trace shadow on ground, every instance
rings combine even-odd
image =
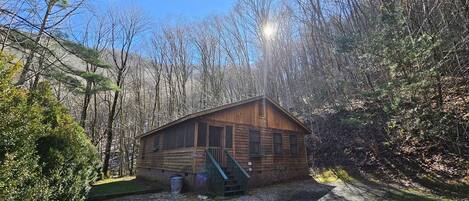
[[[307,190],[299,188],[298,190],[294,189],[283,190],[279,193],[278,200],[287,201],[311,201],[318,200],[324,196],[331,192],[331,190],[335,188],[335,186],[331,185],[322,184],[312,181],[306,181],[314,183],[315,189],[312,190],[310,189]]]
[[[398,185],[390,185],[390,183],[383,183],[387,180],[379,180],[379,184],[375,179],[370,179],[362,174],[357,173],[357,169],[348,169],[351,178],[346,178],[339,182],[333,184],[335,187],[326,195],[320,200],[368,200],[413,201],[415,200],[420,201],[433,201],[445,199],[458,200],[468,199],[469,191],[469,187],[464,184],[447,184],[447,183],[436,179],[432,180],[413,178],[412,181],[422,186],[420,188],[414,187],[403,188]],[[415,172],[410,172],[408,176],[416,174]],[[427,190],[426,192],[422,191],[422,187]],[[423,171],[421,170],[412,170],[415,171]]]
[[[382,172],[377,173],[369,171],[365,175],[357,173],[357,169],[348,171],[353,172],[354,178],[364,184],[374,186],[385,191],[384,195],[389,200],[440,200],[437,198],[428,198],[425,194],[431,194],[457,200],[468,199],[469,191],[469,185],[462,182],[451,182],[452,176],[442,172],[433,171],[426,168],[424,164],[418,160],[414,160],[411,158],[406,158],[392,153],[389,149],[386,153],[391,156],[382,157],[378,161],[381,167],[391,171],[386,174]],[[409,182],[409,189],[425,189],[429,193],[416,192],[410,192],[400,188],[396,188],[390,185],[382,185],[388,183],[393,183],[399,185],[403,185],[399,182],[399,178],[405,178],[405,181]],[[376,180],[368,179],[371,177],[378,178],[380,183],[375,182]]]
[[[118,181],[114,181],[97,185],[93,185],[88,195],[87,200],[91,201],[98,200],[104,200],[119,197],[131,195],[141,194],[152,193],[160,192],[163,188],[156,183],[143,180],[135,179]]]
[[[280,196],[281,197],[280,200],[297,201],[303,201],[318,200],[329,192],[328,191],[318,192],[313,192],[302,190],[303,191],[298,191],[293,193],[287,192],[282,192]]]

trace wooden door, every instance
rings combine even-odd
[[[220,165],[224,166],[225,162],[223,150],[222,136],[223,132],[223,127],[215,126],[209,126],[209,139],[208,148],[211,153],[218,162]]]
[[[221,138],[222,140],[222,135],[223,127],[213,126],[209,126],[209,147],[216,147],[220,148],[222,147],[222,143]]]

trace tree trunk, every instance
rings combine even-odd
[[[85,92],[85,96],[83,102],[82,111],[81,109],[80,123],[80,127],[81,125],[84,129],[86,125],[87,111],[87,109],[91,100],[91,87],[92,83],[89,81],[87,81],[86,84]]]
[[[23,67],[23,69],[16,84],[17,85],[23,85],[26,80],[27,73],[30,69],[30,67],[34,58],[34,54],[36,53],[38,45],[40,42],[41,38],[44,33],[48,18],[52,10],[53,5],[57,2],[56,1],[52,1],[48,4],[46,12],[44,16],[38,33],[33,46],[30,51],[26,59],[26,61]]]
[[[110,112],[108,116],[107,126],[105,131],[106,137],[105,156],[103,164],[103,173],[106,178],[109,177],[109,171],[108,173],[110,156],[113,136],[113,124],[117,106],[117,104],[119,100],[119,94],[120,94],[118,90],[115,90],[113,100]],[[122,71],[119,71],[118,74],[117,84],[119,88],[121,86],[120,85],[123,73]]]

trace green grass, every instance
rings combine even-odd
[[[327,169],[317,174],[311,176],[318,182],[321,183],[330,183],[339,181],[343,181],[347,182],[348,181],[352,181],[353,179],[345,170],[338,168],[334,168],[336,169]]]
[[[137,178],[134,176],[127,176],[125,177],[115,178],[111,178],[100,180],[94,183],[93,185],[95,186],[111,183],[123,181],[129,181],[134,180]]]
[[[143,181],[136,180],[136,177],[130,177],[114,178],[106,179],[98,181],[93,185],[89,193],[88,197],[92,198],[93,197],[97,197],[128,193],[136,193],[155,189],[155,186]]]

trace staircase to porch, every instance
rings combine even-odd
[[[245,194],[247,190],[247,186],[250,176],[239,164],[231,155],[229,152],[220,148],[208,148],[206,151],[206,167],[208,175],[208,186],[211,191],[217,195],[224,196],[233,196]]]

